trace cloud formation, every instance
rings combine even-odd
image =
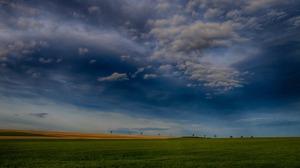
[[[144,74],[143,78],[146,79],[151,79],[159,77],[155,74]]]
[[[125,73],[121,73],[115,72],[109,76],[100,78],[98,78],[98,81],[124,81],[129,80],[127,74]]]

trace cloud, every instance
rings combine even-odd
[[[189,0],[186,6],[185,12],[186,11],[188,13],[196,14],[195,10],[200,7],[200,2],[197,0]]]
[[[52,61],[52,59],[50,58],[45,58],[41,57],[40,59],[39,57],[39,61],[42,63],[51,63]]]
[[[1,9],[6,8],[0,15],[0,20],[6,20],[1,23],[0,30],[1,44],[11,44],[15,41],[19,41],[26,43],[32,39],[47,39],[55,48],[59,44],[64,43],[64,45],[73,46],[81,46],[83,43],[91,51],[94,47],[98,50],[103,50],[120,54],[131,54],[131,48],[133,52],[143,52],[143,48],[130,37],[126,36],[116,27],[107,28],[106,25],[99,27],[99,24],[103,18],[97,18],[92,15],[88,15],[81,19],[73,17],[74,11],[85,11],[84,7],[88,6],[88,2],[78,2],[80,6],[72,5],[69,7],[62,7],[59,2],[48,3],[49,7],[55,10],[57,12],[53,12],[46,10],[41,10],[37,17],[27,14],[25,14],[20,10],[15,9],[14,5],[23,6],[26,10],[31,11],[31,5],[25,2],[15,3],[8,3],[8,6],[0,6]],[[114,19],[109,19],[111,12],[107,12],[103,17],[109,21],[109,24],[114,24]],[[108,6],[104,1],[94,4],[101,7],[101,4]],[[118,6],[114,12],[120,13],[121,4],[120,6]],[[96,8],[92,5],[89,11],[94,12]],[[37,4],[35,8],[43,8],[41,4]],[[24,52],[30,53],[31,49]],[[47,46],[44,42],[41,46]],[[68,15],[64,14],[68,13]]]
[[[166,71],[172,69],[172,66],[168,64],[164,65],[162,65],[157,69],[160,71]]]
[[[127,74],[123,73],[118,73],[116,72],[111,75],[106,77],[98,78],[98,81],[122,81],[129,80]]]
[[[155,74],[144,74],[143,79],[151,79],[159,77]]]
[[[273,5],[282,3],[286,3],[286,1],[278,0],[250,0],[252,1],[247,1],[247,5],[249,6],[246,6],[245,10],[247,11],[254,12],[260,9],[261,9],[272,6]]]
[[[91,61],[90,59],[89,64],[94,64],[92,63],[98,62],[94,59],[92,60]]]
[[[143,67],[139,67],[141,68],[138,68],[136,72],[133,74],[136,75],[144,71],[146,69]]]
[[[161,28],[155,27],[150,31],[159,41],[158,45],[164,48],[156,53],[162,53],[153,57],[161,56],[164,57],[168,57],[168,55],[172,55],[177,54],[173,52],[185,52],[190,53],[195,51],[197,52],[201,52],[206,49],[213,48],[229,46],[231,44],[239,40],[240,38],[238,34],[234,32],[238,27],[238,25],[234,23],[228,22],[219,23],[207,22],[195,22],[189,25],[179,26],[173,26],[165,28]],[[167,54],[167,52],[171,52],[171,54]]]
[[[289,19],[289,21],[293,26],[298,27],[300,26],[300,16],[295,16],[297,17],[293,17]]]
[[[232,22],[206,22],[196,21],[187,25],[185,24],[181,24],[176,26],[170,25],[163,27],[160,25],[152,24],[153,27],[151,32],[158,41],[156,44],[158,49],[154,51],[151,57],[152,60],[163,60],[167,63],[172,64],[177,64],[177,66],[171,70],[182,72],[179,76],[183,79],[186,79],[198,82],[197,85],[211,89],[216,94],[224,93],[235,88],[242,87],[243,83],[241,78],[242,74],[237,70],[229,65],[220,67],[215,66],[209,62],[203,61],[199,58],[203,57],[205,51],[216,48],[222,48],[229,47],[242,40],[242,38],[235,32],[240,29],[240,25]],[[172,68],[169,66],[160,66],[159,70]]]
[[[40,118],[44,118],[49,114],[47,113],[31,113],[28,115],[36,116],[34,117]]]
[[[219,17],[222,13],[219,9],[214,8],[211,8],[207,9],[207,10],[204,15],[204,18],[209,19],[215,18]]]
[[[277,20],[283,19],[283,18],[287,17],[287,13],[283,11],[281,11],[271,10],[271,11],[267,13],[267,17],[268,16],[272,18],[275,18]]]
[[[32,73],[31,77],[32,75],[32,78],[37,78],[42,74],[39,72],[34,72],[36,73]]]
[[[155,27],[159,27],[174,26],[179,25],[187,21],[187,18],[185,16],[181,15],[175,15],[169,19],[160,19],[154,20],[150,20],[147,22]]]
[[[23,29],[21,28],[26,29],[28,29],[30,27],[39,28],[43,28],[44,26],[44,25],[41,21],[30,18],[20,17],[17,19],[16,26],[17,24],[18,28]]]
[[[215,94],[221,94],[230,90],[244,86],[243,85],[243,81],[241,77],[242,75],[240,72],[234,69],[229,67],[213,66],[202,63],[189,62],[185,62],[185,63],[178,64],[177,67],[179,70],[183,70],[188,79],[200,82],[204,86],[213,89]],[[193,85],[188,85],[191,86]]]
[[[158,3],[155,8],[160,11],[164,11],[169,9],[171,6],[171,4],[167,2],[161,2],[163,3]]]
[[[87,48],[79,47],[78,49],[79,55],[84,55],[88,53],[89,51],[89,49]]]
[[[0,45],[0,57],[3,57],[9,55],[16,55],[18,56],[23,55],[30,54],[41,48],[45,48],[49,47],[49,44],[47,42],[43,41],[30,40],[28,41],[24,41],[26,42],[21,41],[17,41],[11,44],[8,44]]]
[[[92,6],[88,8],[88,12],[91,14],[94,14],[100,11],[99,7],[97,6]]]
[[[122,61],[126,61],[131,59],[131,56],[127,55],[121,55],[120,57]]]
[[[229,46],[233,42],[239,38],[239,36],[233,31],[236,29],[236,25],[232,23],[228,22],[220,23],[209,23],[197,22],[185,27],[184,28],[179,34],[174,41],[172,41],[170,45],[170,49],[173,51],[183,51],[187,52],[196,51],[201,51],[205,49],[225,46]]]

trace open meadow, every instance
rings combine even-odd
[[[138,139],[122,140],[106,140],[68,139],[12,139],[14,140],[4,139],[0,140],[0,167],[20,167],[24,168],[29,167],[120,167],[209,167],[259,167],[263,168],[272,167],[276,167],[280,168],[285,167],[300,167],[300,138],[247,138],[217,139],[184,138],[173,139],[145,140]]]

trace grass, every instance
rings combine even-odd
[[[178,139],[156,140],[0,140],[0,167],[95,167],[174,167],[228,167],[232,168],[239,167],[258,167],[265,168],[270,167],[274,168],[293,167],[300,167],[300,138],[269,138],[261,139],[257,138],[251,139],[243,138],[245,139]]]
[[[13,132],[0,132],[0,136],[44,136],[46,135],[32,133],[20,132],[15,132],[11,131]]]

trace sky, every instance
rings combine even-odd
[[[70,0],[66,1],[52,0],[0,0],[0,129],[21,129],[102,133],[135,134],[185,136],[189,135],[226,137],[233,136],[300,136],[300,2],[296,0],[143,0]]]

